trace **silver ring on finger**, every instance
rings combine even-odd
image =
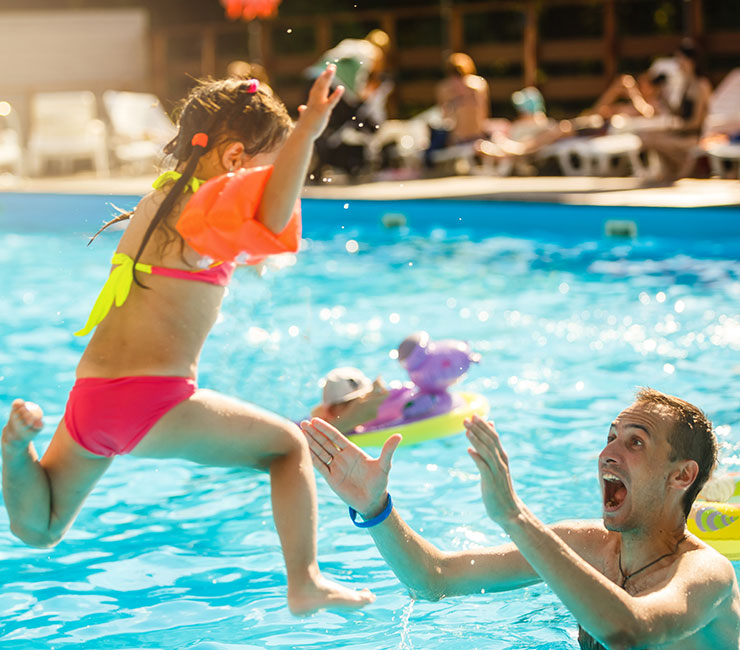
[[[334,459],[333,455],[332,457],[331,455],[328,460],[326,463],[325,463],[328,468],[330,466]]]

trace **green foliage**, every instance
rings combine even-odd
[[[684,28],[683,20],[684,16],[683,0],[622,0],[616,4],[619,32],[624,35],[673,34],[681,33]]]

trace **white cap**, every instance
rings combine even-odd
[[[365,395],[373,390],[373,382],[360,370],[353,367],[340,367],[332,370],[322,379],[320,383],[323,387],[323,404],[330,405],[340,404],[345,402]]]

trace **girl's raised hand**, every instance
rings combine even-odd
[[[337,68],[334,64],[330,64],[315,81],[310,90],[307,104],[297,107],[300,115],[296,128],[303,128],[314,139],[318,137],[327,126],[331,113],[344,93],[344,86],[338,86],[330,93],[331,84]]]

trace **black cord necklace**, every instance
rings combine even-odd
[[[673,551],[664,554],[640,568],[626,575],[622,567],[621,556],[621,545],[620,548],[618,562],[619,560],[619,568],[622,579],[621,588],[625,588],[627,581],[638,574],[652,566],[661,560],[673,555],[677,552],[681,543],[686,539],[687,535],[685,533],[678,541]]]

